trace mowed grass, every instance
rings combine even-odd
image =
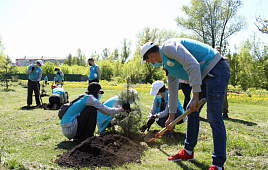
[[[11,88],[15,90],[7,91],[0,90],[0,135],[0,169],[69,169],[67,168],[58,166],[54,161],[62,154],[77,145],[77,143],[70,141],[62,135],[60,124],[57,114],[58,111],[38,109],[28,110],[20,109],[26,105],[27,93],[27,89],[15,83]],[[268,121],[268,105],[267,96],[261,98],[256,101],[256,95],[250,103],[250,97],[245,97],[241,101],[229,94],[230,98],[229,107],[230,112],[229,115],[230,119],[225,120],[225,124],[227,131],[227,160],[225,164],[225,169],[268,169],[268,156]],[[116,167],[115,169],[200,169],[208,169],[211,165],[213,148],[212,133],[206,117],[206,107],[205,105],[200,115],[201,119],[200,123],[199,140],[195,150],[195,161],[177,162],[171,162],[167,160],[168,156],[175,154],[184,147],[184,142],[187,125],[187,122],[176,126],[175,130],[176,134],[174,139],[166,139],[164,136],[157,139],[152,143],[140,143],[148,147],[142,158],[141,163],[135,163],[127,164],[122,167]],[[143,111],[143,119],[146,120],[153,101],[153,96],[149,95],[150,89],[150,85],[132,85],[139,92],[140,98],[139,104]],[[75,99],[79,94],[86,92],[87,82],[66,82],[64,86],[65,91],[68,91],[70,100]],[[105,93],[102,97],[101,102],[119,93],[127,87],[120,85],[115,86],[106,82],[101,83]],[[162,130],[156,123],[152,125],[151,130]],[[179,99],[183,105],[183,93],[179,90]],[[51,93],[51,88],[47,85],[46,89],[49,96]],[[43,102],[48,102],[48,96],[42,98]],[[34,98],[32,103],[35,105]],[[110,169],[105,166],[104,169]]]

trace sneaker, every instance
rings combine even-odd
[[[216,166],[212,165],[209,170],[218,170],[218,168]],[[224,170],[224,167],[222,167],[222,170]]]
[[[228,119],[229,118],[227,113],[223,113],[223,119]]]
[[[177,154],[172,156],[168,157],[168,160],[172,161],[176,161],[185,160],[185,161],[190,160],[194,160],[194,150],[192,154],[193,155],[189,155],[186,151],[185,149],[181,149]]]

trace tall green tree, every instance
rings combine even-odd
[[[111,55],[111,60],[116,61],[119,59],[119,54],[120,56],[119,52],[119,49],[117,48],[116,47]]]
[[[129,57],[131,53],[131,50],[130,49],[132,44],[130,40],[129,43],[126,38],[124,38],[122,44],[122,48],[121,61],[123,65]]]
[[[76,53],[77,57],[77,65],[81,66],[85,66],[86,64],[86,59],[85,55],[80,48],[79,48]]]
[[[99,61],[100,59],[100,55],[95,51],[96,52],[92,53],[90,57],[94,59],[94,61]]]
[[[103,52],[101,56],[102,56],[102,60],[107,60],[109,58],[110,54],[109,50],[110,49],[106,48],[102,50],[104,51]]]
[[[246,26],[246,22],[244,17],[237,15],[237,11],[242,5],[242,0],[191,0],[190,5],[183,5],[182,10],[187,15],[180,17],[176,18],[178,25],[193,31],[196,34],[202,38],[203,42],[210,45],[214,48],[216,45],[223,46],[224,41],[235,33],[240,31]]]
[[[69,53],[67,57],[68,58],[64,60],[64,64],[66,64],[70,66],[73,65],[73,58],[71,53]]]
[[[255,24],[259,31],[262,31],[260,32],[264,33],[268,34],[268,20],[264,18],[263,19],[260,15],[259,17],[256,17],[256,21]]]
[[[252,38],[247,40],[243,42],[239,45],[238,52],[233,54],[234,55],[228,54],[225,56],[229,58],[230,64],[230,84],[234,86],[238,86],[239,84],[243,90],[247,90],[249,88],[257,88],[268,89],[268,77],[267,73],[268,65],[268,54],[267,45],[261,43],[253,36]]]

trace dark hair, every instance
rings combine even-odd
[[[156,45],[151,48],[144,54],[143,59],[144,60],[148,58],[147,54],[148,55],[150,53],[155,53],[159,51],[159,47],[160,46]]]
[[[163,87],[159,89],[159,92],[165,92],[166,90],[165,84]]]
[[[93,58],[89,58],[88,61],[90,60],[94,61],[94,59]]]

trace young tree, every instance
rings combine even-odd
[[[235,33],[243,29],[246,25],[245,18],[241,16],[237,16],[237,11],[242,5],[242,0],[191,0],[191,4],[189,6],[185,4],[182,8],[186,15],[185,17],[178,17],[176,20],[179,25],[185,28],[189,29],[193,31],[202,38],[204,43],[209,44],[214,48],[216,45],[223,46],[224,41]]]
[[[0,66],[0,80],[3,81],[6,87],[6,89],[7,91],[9,86],[8,82],[12,79],[12,77],[7,75],[15,73],[14,70],[14,66],[11,65],[11,61],[9,57],[8,56],[4,56],[2,55],[0,54],[2,56],[1,58],[3,58],[2,62]]]

